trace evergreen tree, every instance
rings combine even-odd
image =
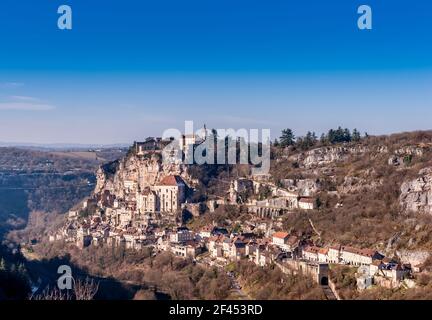
[[[327,142],[327,136],[323,133],[322,132],[320,139],[320,143],[322,144],[326,144]]]
[[[282,134],[280,138],[280,145],[283,147],[294,145],[295,140],[295,136],[292,130],[288,128],[283,130],[282,129]]]
[[[361,135],[359,131],[355,128],[352,133],[352,141],[353,141],[357,142],[361,140]]]
[[[347,128],[345,128],[343,133],[343,137],[342,138],[343,142],[351,142],[351,138],[352,140],[350,130]]]
[[[298,138],[297,141],[297,146],[303,149],[307,149],[314,146],[315,145],[317,141],[316,134],[313,132],[308,131],[305,137]]]

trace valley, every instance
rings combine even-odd
[[[241,296],[262,299],[328,299],[397,298],[427,296],[431,293],[432,250],[432,203],[430,175],[432,148],[432,132],[405,133],[388,136],[352,136],[348,130],[331,130],[321,141],[310,135],[293,141],[283,136],[271,146],[271,171],[265,175],[254,175],[249,165],[214,165],[166,164],[161,161],[159,140],[152,138],[132,146],[118,157],[75,152],[35,153],[31,151],[8,149],[1,163],[0,186],[3,230],[8,232],[5,244],[14,247],[19,243],[26,257],[39,257],[28,262],[28,269],[35,273],[34,261],[66,261],[77,268],[78,275],[86,275],[103,282],[113,279],[121,284],[135,286],[128,298],[137,297],[155,298],[154,292],[175,299],[227,299],[231,290]],[[201,287],[214,278],[214,287],[209,291]],[[167,274],[160,279],[156,275],[162,270]],[[223,292],[215,289],[220,286],[227,288]],[[196,148],[193,143],[182,148]]]

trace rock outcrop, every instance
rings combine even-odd
[[[322,187],[321,183],[319,179],[282,179],[281,182],[283,186],[287,189],[292,192],[296,192],[301,196],[311,196],[321,191]]]
[[[399,198],[400,204],[403,210],[407,212],[411,211],[432,214],[432,167],[422,169],[419,173],[419,177],[413,180],[402,183],[401,188],[401,193]]]
[[[416,146],[406,146],[398,149],[393,152],[397,155],[409,155],[422,156],[424,153],[424,148]]]
[[[363,154],[369,150],[367,147],[358,145],[358,146],[347,147],[343,146],[331,147],[323,147],[311,150],[291,157],[290,159],[298,162],[301,167],[310,168],[312,167],[326,165],[334,162],[345,161],[349,158],[350,155],[354,155]]]
[[[383,179],[371,179],[352,176],[345,176],[344,179],[343,183],[339,186],[337,188],[338,192],[341,193],[355,193],[367,191],[372,190],[374,190],[383,185],[384,182]]]
[[[126,184],[135,184],[137,188],[143,190],[146,188],[154,185],[164,177],[170,175],[179,175],[193,186],[194,182],[189,175],[187,171],[187,167],[181,163],[177,164],[163,164],[160,155],[154,154],[148,157],[145,157],[134,154],[130,154],[120,160],[100,167],[96,175],[97,181],[94,193],[97,194],[106,190],[120,198],[124,197],[124,194],[128,188]]]
[[[430,255],[430,252],[426,251],[415,251],[401,250],[396,252],[396,254],[400,259],[402,263],[408,263],[414,266],[418,265],[423,264]]]

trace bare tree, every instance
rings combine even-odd
[[[99,283],[94,281],[94,279],[89,279],[88,277],[84,280],[86,281],[80,280],[76,281],[74,284],[74,291],[75,299],[78,300],[92,300],[96,294],[99,288]]]
[[[64,291],[59,290],[57,287],[51,288],[48,286],[41,294],[35,295],[31,295],[29,299],[32,300],[71,300],[75,297],[75,300],[92,300],[96,294],[99,288],[99,283],[87,277],[85,280],[79,280],[75,281],[72,293],[68,290]]]
[[[32,294],[29,299],[32,300],[71,300],[72,298],[70,294],[69,295],[69,291],[63,292],[56,287],[52,288],[48,287],[43,290],[41,294],[35,295]]]

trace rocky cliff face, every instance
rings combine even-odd
[[[396,255],[400,258],[402,263],[408,263],[414,266],[424,263],[431,253],[427,251],[415,251],[401,250],[396,252]]]
[[[160,155],[156,154],[146,157],[131,154],[118,161],[102,166],[98,170],[96,175],[97,181],[95,191],[96,194],[106,190],[122,198],[126,189],[127,190],[125,183],[133,182],[142,190],[147,187],[154,185],[164,177],[170,175],[179,175],[187,182],[194,185],[194,182],[189,175],[187,171],[187,167],[182,164],[163,164]]]
[[[360,177],[350,176],[345,176],[342,184],[337,187],[338,192],[342,194],[351,193],[356,193],[365,192],[369,191],[374,190],[383,185],[384,182],[383,179],[376,179]]]
[[[296,192],[301,196],[311,196],[321,191],[322,187],[321,183],[319,179],[282,179],[281,182],[284,188],[285,188],[292,192]]]
[[[419,177],[413,180],[404,182],[401,186],[401,194],[399,200],[403,210],[406,211],[420,212],[425,213],[432,214],[432,167],[422,169],[419,173]]]
[[[394,152],[394,154],[389,157],[388,162],[389,165],[398,166],[406,165],[405,166],[409,165],[412,160],[413,157],[419,157],[423,156],[425,151],[426,151],[426,148],[415,146],[407,146],[396,149]]]
[[[299,163],[300,167],[310,168],[312,167],[326,165],[335,162],[346,161],[352,155],[358,155],[363,154],[370,151],[368,147],[359,145],[358,146],[344,147],[346,146],[328,147],[324,147],[311,150],[291,157],[291,159]],[[388,150],[383,150],[379,149],[378,152],[385,152]]]

